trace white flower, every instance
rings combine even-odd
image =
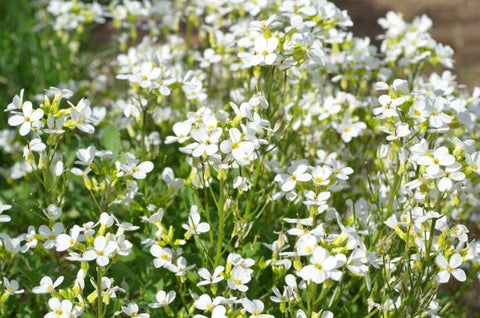
[[[23,101],[24,93],[24,89],[22,88],[20,92],[20,95],[15,95],[12,101],[7,107],[6,112],[14,110],[21,109],[22,108],[24,104]]]
[[[266,0],[247,0],[249,1],[245,1],[243,5],[244,5],[245,12],[249,13],[251,16],[255,16],[259,14],[263,7],[264,8],[268,3],[268,1]]]
[[[56,249],[59,253],[60,252],[64,251],[74,246],[78,239],[80,233],[82,229],[79,225],[74,225],[70,231],[70,235],[66,234],[61,234],[56,237]]]
[[[185,258],[181,255],[177,260],[176,265],[175,265],[171,263],[166,264],[165,267],[172,272],[177,276],[182,276],[186,275],[189,270],[195,267],[195,264],[194,264],[187,266],[187,262]]]
[[[75,164],[83,165],[85,166],[89,166],[93,161],[96,155],[96,148],[93,146],[89,146],[89,147],[82,149],[77,150],[76,155],[79,160],[75,161]]]
[[[270,65],[274,64],[277,56],[274,52],[278,46],[278,39],[275,37],[271,37],[267,39],[262,36],[256,38],[253,44],[254,48],[253,54],[249,53],[241,53],[238,55],[245,60],[247,65]]]
[[[62,209],[55,204],[50,204],[47,208],[46,213],[45,213],[48,219],[51,220],[57,220],[60,216],[62,212]]]
[[[153,81],[159,77],[161,73],[161,69],[153,66],[151,62],[144,62],[141,66],[139,72],[132,75],[127,79],[133,83],[138,83],[142,87],[152,89],[156,87]]]
[[[182,226],[183,228],[193,234],[199,234],[208,232],[210,230],[210,226],[208,223],[204,222],[200,222],[200,214],[198,213],[198,209],[196,205],[193,205],[190,210],[190,214],[188,220],[188,225],[184,224]]]
[[[12,206],[10,205],[4,205],[1,201],[0,203],[0,223],[9,222],[11,219],[11,217],[7,215],[3,215],[2,213],[7,210],[11,209]]]
[[[241,165],[249,164],[250,158],[255,148],[253,143],[249,141],[242,141],[241,132],[236,128],[231,128],[229,131],[229,139],[225,140],[220,144],[220,148],[222,152],[227,154],[231,153],[232,157]]]
[[[43,246],[47,249],[50,249],[56,246],[56,239],[58,235],[59,235],[64,232],[64,227],[62,223],[55,223],[51,229],[47,226],[42,224],[39,228],[39,234],[47,241],[43,242]]]
[[[171,264],[172,256],[173,254],[170,248],[166,247],[162,247],[156,244],[152,245],[150,249],[150,253],[155,257],[156,257],[153,262],[154,266],[157,268],[163,267],[169,264]]]
[[[317,245],[317,240],[315,236],[309,233],[302,235],[298,240],[295,245],[297,251],[297,255],[302,256],[311,255]]]
[[[437,183],[438,189],[442,192],[451,190],[452,186],[453,186],[453,181],[461,181],[465,179],[465,175],[464,173],[459,171],[461,169],[461,165],[457,162],[455,162],[455,163],[445,169],[441,178]]]
[[[328,167],[322,167],[318,166],[320,167],[315,167],[312,171],[312,181],[317,185],[327,185],[331,182],[330,181],[329,179],[332,173],[332,170]]]
[[[309,207],[309,206],[314,205],[319,207],[317,209],[318,213],[322,213],[324,211],[329,207],[326,203],[326,199],[327,201],[330,197],[330,192],[326,191],[315,194],[315,192],[311,191],[306,191],[305,190],[304,195],[307,200],[303,201],[303,203]]]
[[[361,249],[357,248],[351,253],[351,254],[348,259],[346,266],[348,270],[357,275],[364,276],[368,273],[369,268],[368,267],[368,266],[364,264],[367,263],[367,256],[365,251]]]
[[[166,182],[168,186],[173,187],[173,188],[178,190],[183,188],[185,183],[183,179],[181,178],[175,178],[174,172],[173,169],[169,168],[170,167],[165,167],[162,173],[162,179]]]
[[[49,299],[48,304],[51,310],[52,311],[48,313],[43,317],[46,318],[63,318],[72,317],[73,305],[71,301],[67,299],[60,301],[58,298],[54,297],[54,298]]]
[[[69,102],[71,107],[70,111],[71,119],[70,123],[71,123],[73,127],[78,127],[82,131],[89,134],[93,134],[95,131],[95,127],[91,124],[94,123],[98,120],[93,114],[90,106],[90,102],[86,99],[82,98],[77,104],[76,106]]]
[[[288,168],[287,173],[289,174],[280,174],[275,177],[275,181],[279,182],[281,185],[281,190],[284,192],[289,192],[295,188],[297,182],[304,182],[308,181],[312,178],[310,174],[306,172],[308,168],[308,166],[304,164],[300,164],[298,165],[293,165]]]
[[[124,104],[123,113],[126,118],[132,117],[135,118],[140,118],[141,114],[140,110],[143,105],[144,108],[144,101],[146,104],[146,100],[142,99],[140,104],[139,100],[134,99],[130,99]]]
[[[195,300],[194,305],[197,309],[207,311],[207,310],[212,311],[214,307],[215,307],[221,303],[225,298],[220,296],[218,297],[214,297],[216,298],[212,301],[211,297],[207,294],[203,294]]]
[[[205,280],[198,282],[197,286],[209,285],[210,284],[215,284],[223,280],[224,279],[222,275],[221,275],[223,272],[225,268],[223,266],[220,266],[216,267],[212,275],[208,270],[204,268],[200,268],[198,271],[198,275],[202,278]]]
[[[264,305],[262,301],[258,300],[253,300],[245,299],[241,302],[245,310],[251,314],[250,318],[251,317],[266,318],[271,318],[275,317],[272,315],[264,314],[260,313],[264,310]]]
[[[40,119],[43,117],[44,113],[42,109],[36,109],[34,112],[32,108],[32,102],[26,101],[23,105],[23,110],[22,108],[23,114],[16,114],[9,118],[8,124],[12,126],[21,126],[19,131],[21,136],[25,136],[31,131],[32,127],[38,126]]]
[[[427,167],[426,171],[428,175],[433,176],[437,175],[440,171],[440,166],[449,166],[455,163],[455,157],[451,155],[446,147],[440,147],[434,151],[431,155],[424,155],[418,158],[417,164],[422,165],[426,165]]]
[[[45,276],[41,279],[40,284],[40,286],[37,286],[32,289],[32,293],[39,294],[50,293],[63,282],[64,278],[63,276],[58,277],[53,283],[53,281],[50,277],[46,276]]]
[[[311,265],[304,266],[298,273],[298,276],[307,281],[311,281],[317,284],[322,284],[325,280],[330,278],[338,281],[342,275],[341,271],[337,270],[337,268],[343,265],[346,260],[344,255],[338,254],[334,256],[330,255],[328,251],[322,247],[316,246],[314,250],[312,255],[310,259]]]
[[[139,163],[139,160],[135,158],[133,154],[127,152],[125,155],[126,160],[126,164],[119,164],[119,168],[124,171],[125,171],[127,175],[131,175],[134,179],[145,179],[147,174],[153,170],[154,166],[151,161],[146,161]]]
[[[88,250],[83,253],[83,257],[86,261],[90,261],[95,260],[98,266],[107,266],[109,263],[109,257],[114,253],[117,248],[117,246],[114,241],[108,240],[103,236],[97,236],[94,241],[93,249]]]
[[[445,106],[445,102],[443,98],[433,98],[435,99],[427,98],[426,101],[426,106],[430,113],[429,116],[429,125],[435,128],[439,128],[445,125],[445,124],[449,124],[452,120],[450,116],[446,114],[442,111]]]
[[[45,150],[46,149],[46,145],[42,142],[42,140],[38,138],[33,138],[24,148],[23,155],[24,157],[27,161],[31,158],[29,158],[33,153],[31,152],[35,152],[39,153]]]
[[[421,123],[427,120],[429,114],[427,110],[426,109],[426,104],[425,99],[417,99],[410,108],[409,110],[409,114],[415,121],[415,123]]]
[[[53,115],[49,115],[47,119],[47,129],[44,129],[44,132],[48,134],[61,134],[65,132],[63,128],[66,118],[64,117],[55,118],[55,116]]]
[[[467,163],[470,169],[476,173],[480,175],[480,152],[473,152],[475,153],[465,155]]]
[[[378,118],[383,118],[398,117],[397,107],[401,105],[405,102],[405,98],[401,97],[393,99],[388,95],[383,95],[378,98],[381,107],[375,108],[373,109],[373,113],[374,115],[380,117]]]
[[[363,122],[354,122],[354,123],[347,120],[344,120],[344,121],[336,126],[336,128],[337,132],[341,134],[342,139],[345,143],[349,143],[353,137],[357,137],[361,135],[363,130],[367,128],[366,124]]]
[[[243,268],[244,267],[239,266],[235,266],[232,271],[231,276],[231,280],[230,278],[227,282],[228,287],[233,290],[238,290],[242,292],[246,292],[249,288],[244,284],[246,284],[251,281],[251,276],[252,270]]]
[[[5,276],[3,280],[4,284],[5,292],[6,293],[10,295],[19,294],[25,293],[23,289],[19,289],[19,285],[17,281],[15,280],[8,280]]]
[[[396,123],[393,131],[385,131],[390,134],[390,135],[385,138],[390,141],[405,137],[411,134],[411,133],[408,123],[399,122],[397,123]]]
[[[209,67],[213,64],[216,64],[220,62],[221,60],[221,56],[215,52],[216,51],[211,48],[207,48],[203,53],[203,57],[201,58],[200,59],[200,65],[198,65],[202,68],[206,68]]]
[[[458,281],[462,282],[466,280],[466,276],[464,271],[459,268],[462,263],[462,257],[457,252],[451,256],[449,261],[447,262],[446,258],[442,254],[438,254],[436,258],[436,263],[438,267],[442,270],[436,275],[436,278],[439,283],[447,283],[449,280],[452,274]]]
[[[267,39],[263,37],[258,37],[254,42],[254,49],[255,53],[251,62],[253,66],[254,65],[265,64],[270,65],[274,63],[276,59],[276,55],[274,52],[278,46],[278,39],[275,37],[271,37]]]
[[[130,303],[126,306],[121,306],[123,313],[131,317],[142,318],[148,318],[151,316],[147,313],[138,313],[139,309],[138,305],[134,303]]]
[[[172,129],[175,134],[175,136],[167,136],[165,143],[168,144],[175,142],[183,143],[189,139],[189,135],[191,130],[191,123],[189,122],[179,122],[174,124]]]
[[[217,128],[210,132],[205,129],[198,129],[192,130],[191,135],[196,142],[191,144],[187,146],[191,153],[193,157],[199,157],[203,155],[211,156],[215,154],[218,150],[218,143],[221,136],[222,132],[221,128]]]
[[[242,191],[247,192],[251,188],[252,184],[246,177],[236,176],[233,182],[233,188],[236,189],[238,188],[239,189]]]
[[[156,303],[151,303],[150,302],[149,307],[153,308],[157,308],[169,305],[171,303],[172,303],[176,296],[176,292],[175,291],[171,291],[167,293],[164,290],[157,292],[156,297]]]
[[[332,167],[332,171],[336,178],[344,181],[349,179],[349,177],[348,176],[354,173],[354,170],[350,167],[342,167],[340,163],[333,159],[330,159],[328,163]]]
[[[212,311],[211,318],[228,318],[228,316],[226,314],[226,309],[224,306],[220,305],[216,306],[215,306]],[[192,318],[207,318],[206,316],[200,315],[196,315]],[[221,297],[216,297],[216,299],[219,298]],[[222,296],[221,298],[223,298]]]
[[[294,300],[294,299],[293,295],[291,295],[288,287],[284,288],[283,294],[282,292],[281,294],[279,290],[277,287],[273,287],[272,290],[274,294],[274,296],[270,296],[270,300],[273,302],[278,303],[284,303],[289,301]]]

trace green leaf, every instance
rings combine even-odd
[[[100,143],[106,150],[110,150],[114,153],[118,153],[122,148],[121,140],[120,138],[120,134],[117,128],[113,125],[108,125],[105,129],[100,139]]]

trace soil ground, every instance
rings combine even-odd
[[[459,83],[467,84],[471,88],[475,86],[480,86],[480,0],[332,0],[337,6],[348,11],[354,23],[353,31],[356,36],[368,36],[372,38],[381,33],[382,29],[378,25],[377,20],[391,10],[402,13],[406,21],[411,21],[415,16],[426,14],[433,20],[433,28],[431,32],[434,38],[439,42],[450,45],[455,51],[456,71]]]

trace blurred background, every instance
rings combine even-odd
[[[456,62],[455,72],[458,76],[459,83],[465,84],[470,88],[480,85],[480,0],[332,0],[338,7],[347,10],[353,21],[354,25],[353,29],[356,36],[369,36],[373,40],[376,35],[382,33],[382,29],[378,26],[377,20],[391,10],[402,13],[406,21],[410,21],[416,16],[427,14],[433,21],[433,27],[430,31],[435,40],[451,46],[455,50],[454,58]]]

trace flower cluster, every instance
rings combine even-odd
[[[428,32],[433,23],[425,15],[408,22],[392,11],[378,21],[383,30],[378,48],[369,38],[358,38],[348,29],[354,25],[346,12],[327,0],[140,1],[122,0],[108,5],[78,1],[39,1],[36,11],[40,26],[56,31],[51,35],[68,43],[72,61],[87,54],[81,44],[94,23],[113,30],[115,34],[106,54],[97,54],[87,77],[52,86],[42,94],[21,90],[5,108],[5,128],[0,131],[0,262],[3,282],[0,303],[1,316],[70,317],[279,317],[460,317],[468,309],[453,305],[480,276],[480,247],[475,229],[479,222],[480,166],[479,134],[480,88],[469,91],[457,82],[451,70],[433,72],[431,66],[453,68],[452,49],[435,41]]]

